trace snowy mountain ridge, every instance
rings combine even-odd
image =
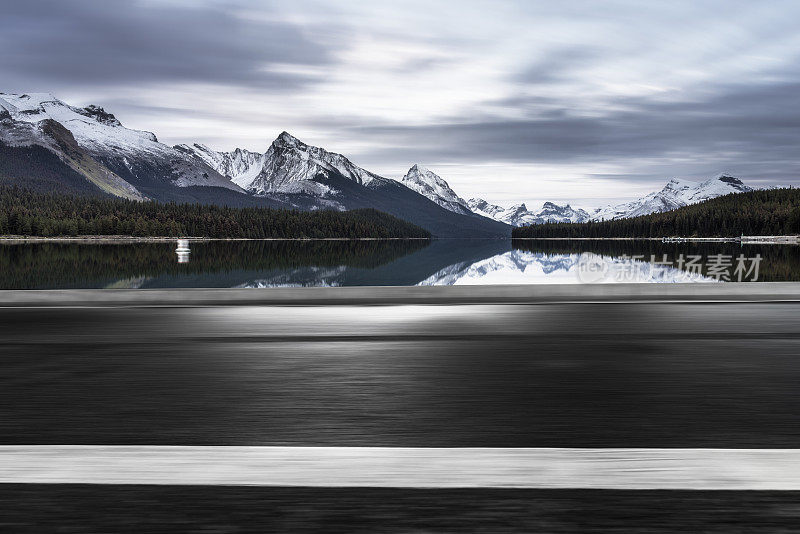
[[[599,208],[591,212],[590,219],[594,221],[607,220],[612,220],[668,211],[728,194],[752,191],[754,189],[744,184],[739,178],[723,173],[699,183],[683,179],[673,178],[659,191],[651,193],[646,196],[630,202]]]
[[[174,147],[199,158],[222,175],[227,177],[234,183],[244,188],[254,180],[263,167],[264,161],[264,154],[239,148],[229,152],[218,152],[203,144],[195,143],[191,145],[183,144]]]
[[[521,226],[533,224],[541,224],[549,222],[584,222],[589,219],[589,214],[581,209],[574,209],[568,204],[561,206],[551,202],[545,202],[539,211],[530,211],[524,203],[514,205],[504,208],[498,205],[492,204],[482,199],[472,198],[468,203],[473,212],[477,213],[514,226]]]
[[[263,154],[239,149],[229,152],[219,152],[199,144],[176,146],[183,152],[203,161],[233,181],[254,197],[276,199],[297,205],[301,209],[314,209],[323,208],[340,210],[373,207],[413,221],[417,220],[448,235],[505,235],[509,228],[492,220],[475,216],[466,205],[449,187],[446,182],[433,173],[415,165],[409,172],[404,183],[380,176],[356,165],[343,155],[307,144],[284,131],[274,140]]]
[[[539,211],[529,211],[524,204],[516,204],[505,208],[488,202],[482,199],[470,199],[467,203],[473,212],[516,226],[554,222],[567,222],[578,223],[592,221],[613,220],[669,211],[728,194],[752,191],[753,189],[743,183],[741,179],[723,173],[700,183],[678,178],[671,179],[662,189],[632,201],[596,209],[589,212],[582,209],[574,209],[568,204],[562,206],[546,201]]]
[[[413,165],[400,181],[383,177],[356,165],[343,155],[307,144],[284,131],[261,153],[238,148],[226,153],[198,143],[169,146],[160,142],[153,133],[127,128],[111,113],[98,106],[73,107],[48,93],[0,94],[0,144],[9,147],[43,147],[60,159],[51,165],[60,166],[62,176],[54,184],[59,188],[87,180],[107,193],[129,199],[264,205],[297,209],[355,209],[368,207],[382,210],[402,218],[419,221],[448,235],[460,235],[472,232],[499,235],[508,230],[507,225],[517,226],[553,222],[579,222],[616,219],[672,210],[727,194],[754,190],[737,178],[725,173],[701,182],[673,178],[662,189],[632,201],[596,209],[590,212],[546,201],[539,210],[530,210],[523,202],[505,208],[476,197],[466,202],[441,176],[418,164]],[[36,171],[30,171],[25,180],[36,181]],[[19,165],[32,156],[30,152],[19,157]]]
[[[96,106],[81,108],[73,107],[47,93],[12,94],[0,92],[0,105],[6,112],[19,130],[26,123],[36,127],[40,131],[52,121],[68,131],[75,143],[111,172],[128,182],[139,178],[151,169],[156,167],[162,170],[161,180],[178,187],[185,187],[197,185],[221,187],[241,192],[239,187],[204,163],[184,152],[159,142],[153,133],[125,128],[115,116]],[[47,135],[34,135],[21,144],[25,145],[40,144],[52,148],[52,142]],[[129,184],[131,188],[135,188],[135,184]]]
[[[428,169],[417,164],[414,164],[402,179],[401,183],[407,187],[423,195],[446,209],[457,213],[468,214],[473,214],[466,201],[457,195],[445,180],[438,175]]]
[[[245,189],[256,195],[266,195],[272,193],[284,193],[288,194],[305,193],[324,197],[337,194],[335,190],[321,182],[335,173],[364,187],[375,187],[385,183],[389,180],[355,165],[343,155],[304,143],[284,130],[272,143],[264,155],[264,162],[261,170],[251,182],[243,185]]]

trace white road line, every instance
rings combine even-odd
[[[34,446],[0,446],[0,483],[70,483],[115,484],[298,486],[331,487],[476,488],[562,488],[732,490],[800,490],[800,449],[668,449],[524,448],[445,448],[162,446]]]

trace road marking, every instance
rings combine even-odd
[[[670,448],[614,449],[582,448],[436,448],[173,446],[34,446],[0,446],[0,483],[53,483],[352,487],[449,488],[560,488],[726,490],[800,490],[800,449],[674,449]]]

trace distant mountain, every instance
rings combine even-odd
[[[676,178],[669,181],[663,189],[636,200],[616,205],[596,209],[590,212],[580,209],[572,208],[569,204],[562,206],[546,201],[539,211],[528,210],[524,204],[516,204],[506,208],[489,203],[482,199],[470,199],[468,203],[470,209],[474,212],[517,227],[552,222],[565,222],[578,223],[590,221],[613,220],[668,211],[732,193],[754,191],[738,178],[725,174],[721,174],[713,178],[699,183]]]
[[[465,200],[458,196],[444,179],[428,169],[415,164],[409,170],[402,180],[403,185],[423,195],[442,207],[450,211],[467,215],[474,214]]]
[[[397,181],[380,176],[357,166],[345,157],[304,143],[285,132],[273,142],[265,155],[264,169],[246,189],[256,194],[268,194],[272,192],[312,195],[316,199],[347,209],[362,207],[373,207],[414,223],[430,231],[437,237],[461,237],[465,236],[486,237],[507,236],[511,230],[508,226],[486,218],[452,212],[443,208],[431,200]]]
[[[191,145],[176,145],[175,148],[197,157],[222,175],[241,187],[245,187],[253,181],[263,167],[264,161],[264,155],[259,153],[237,148],[230,152],[218,152],[204,145],[195,143]]]
[[[345,156],[306,144],[287,132],[282,132],[271,144],[264,154],[249,153],[247,157],[235,157],[236,151],[229,153],[214,152],[201,145],[183,146],[181,149],[190,151],[205,161],[214,162],[215,167],[235,181],[249,193],[257,197],[275,198],[311,209],[321,208],[346,209],[372,207],[417,224],[439,237],[507,237],[510,232],[509,226],[470,213],[452,212],[400,182],[383,177],[355,165]],[[234,160],[242,163],[238,166],[231,164]]]
[[[753,191],[739,179],[725,174],[699,183],[674,178],[663,189],[627,203],[596,209],[592,213],[547,201],[540,210],[529,210],[524,203],[504,208],[481,199],[464,200],[439,175],[419,165],[412,166],[400,182],[386,178],[355,165],[345,156],[306,144],[284,131],[261,153],[238,148],[229,152],[219,152],[199,143],[171,146],[160,143],[153,133],[127,128],[111,113],[92,105],[82,108],[71,106],[47,93],[13,94],[0,93],[0,183],[22,185],[42,191],[82,194],[109,194],[127,199],[190,202],[235,206],[267,206],[304,210],[327,209],[343,210],[371,207],[415,223],[439,237],[507,237],[510,227],[553,222],[575,222],[612,220],[672,210],[730,193]]]
[[[489,203],[485,200],[478,198],[473,198],[468,201],[468,205],[474,213],[500,221],[513,226],[520,226],[528,224],[533,224],[530,213],[524,204],[516,204],[506,208],[493,204]]]
[[[114,195],[132,199],[182,197],[179,191],[198,186],[223,189],[230,192],[245,193],[242,189],[202,161],[184,152],[159,142],[153,133],[125,128],[114,115],[96,106],[81,108],[71,106],[46,93],[14,94],[0,93],[0,143],[20,150],[10,152],[24,160],[33,147],[42,147],[58,157],[62,163],[102,191]],[[17,165],[19,175],[24,175],[23,165]],[[35,180],[35,176],[20,176],[24,179]]]
[[[517,227],[532,224],[541,224],[549,222],[583,222],[589,219],[589,214],[581,209],[574,209],[569,204],[561,206],[551,202],[545,202],[540,210],[536,211],[528,210],[525,204],[516,204],[506,208],[489,203],[482,199],[470,199],[468,204],[473,212],[498,220]]]
[[[512,230],[512,238],[611,238],[716,237],[800,235],[800,189],[779,189],[757,190],[722,196],[684,206],[674,210],[583,224],[530,225]]]
[[[590,219],[595,221],[620,219],[668,211],[732,193],[737,193],[753,191],[751,187],[747,186],[739,179],[726,174],[721,174],[715,177],[700,183],[676,178],[672,179],[660,191],[654,192],[642,198],[629,202],[597,209],[590,213]]]
[[[264,156],[264,164],[260,173],[249,184],[243,185],[247,190],[257,195],[265,195],[271,193],[282,193],[289,194],[304,193],[326,198],[336,197],[340,192],[324,183],[333,177],[346,179],[354,184],[368,188],[376,188],[393,181],[356,166],[344,156],[318,147],[308,145],[286,132],[282,132],[272,143]]]
[[[25,185],[44,192],[69,192],[83,194],[99,194],[106,193],[133,200],[142,200],[146,198],[137,188],[106,167],[78,144],[72,132],[55,120],[45,117],[38,121],[26,120],[33,116],[33,110],[17,107],[4,98],[10,96],[0,94],[0,182],[12,185]]]
[[[554,222],[584,222],[589,219],[589,215],[585,210],[572,208],[569,204],[561,206],[551,202],[545,202],[540,210],[535,213],[538,224]]]
[[[356,165],[343,155],[304,143],[287,132],[282,132],[263,154],[237,149],[231,152],[216,152],[202,145],[179,145],[178,148],[206,162],[256,197],[277,199],[307,209],[331,208],[340,210],[373,207],[420,225],[440,237],[472,236],[479,237],[507,237],[511,231],[508,226],[473,214],[465,207],[457,212],[416,191],[423,188],[421,182],[438,185],[445,182],[432,173],[428,175],[421,172],[415,188],[408,187],[407,183],[385,178]]]

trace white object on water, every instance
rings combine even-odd
[[[190,253],[189,240],[185,239],[178,239],[177,244],[176,253],[178,257],[178,263],[188,263]]]

